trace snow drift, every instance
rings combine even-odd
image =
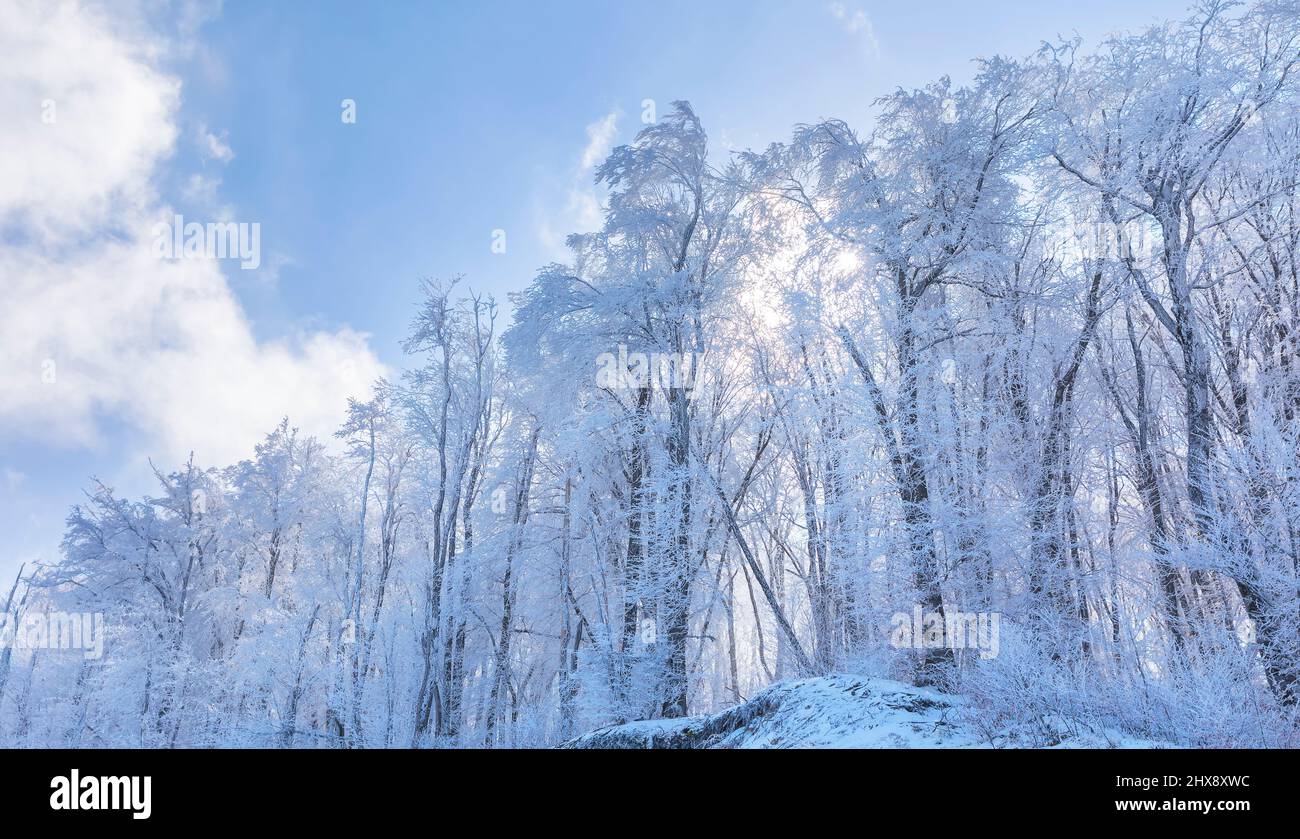
[[[884,679],[840,674],[778,683],[745,702],[715,714],[672,719],[642,721],[602,727],[562,744],[562,748],[588,749],[809,748],[976,748],[1028,745],[1000,740],[993,742],[968,727],[969,709],[963,698]],[[1109,731],[1081,736],[1078,732],[1060,737],[1057,747],[1157,747],[1163,744],[1138,741]]]

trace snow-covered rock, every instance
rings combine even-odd
[[[596,749],[789,748],[974,748],[1015,745],[1006,741],[991,743],[965,723],[967,706],[962,698],[883,679],[839,674],[777,683],[748,701],[715,714],[667,720],[650,720],[602,727],[564,743],[563,748]],[[1147,747],[1158,745],[1129,739],[1110,732],[1099,732],[1096,737],[1062,737],[1058,747]]]

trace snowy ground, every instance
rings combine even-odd
[[[744,703],[716,714],[669,720],[654,720],[602,727],[568,742],[563,748],[984,748],[995,745],[966,726],[963,699],[885,679],[835,675],[776,684]],[[1057,747],[1151,747],[1159,745],[1104,732],[1088,737],[1063,737]]]

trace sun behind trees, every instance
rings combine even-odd
[[[496,306],[461,282],[427,284],[406,345],[410,369],[349,410],[337,444],[302,438],[286,420],[238,465],[159,472],[157,496],[127,501],[99,483],[69,516],[62,562],[27,574],[6,601],[12,625],[41,608],[105,615],[102,659],[6,647],[0,660],[0,736],[15,746],[405,746],[558,744],[602,724],[719,711],[782,679],[849,671],[962,693],[988,727],[1033,745],[1044,717],[1193,745],[1294,745],[1300,684],[1300,458],[1300,108],[1300,7],[1293,3],[1201,6],[1190,20],[1116,38],[1087,53],[1078,42],[1050,45],[1025,60],[986,59],[966,87],[946,80],[884,98],[867,133],[836,120],[798,127],[789,142],[735,155],[710,147],[701,121],[684,101],[611,154],[595,175],[609,190],[602,230],[570,236],[568,261],[543,267],[515,301],[513,322],[499,335]],[[953,643],[952,626],[996,615],[996,653]],[[899,643],[897,615],[922,629]]]

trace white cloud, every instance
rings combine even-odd
[[[587,141],[563,189],[562,205],[557,209],[558,197],[554,196],[544,203],[550,206],[539,208],[538,235],[545,247],[551,251],[556,259],[566,259],[568,254],[564,247],[564,238],[572,232],[586,232],[599,229],[603,223],[603,213],[600,193],[593,181],[595,168],[609,155],[617,134],[617,125],[622,111],[615,109],[585,126]]]
[[[588,144],[584,150],[581,159],[581,167],[584,172],[588,172],[593,169],[607,157],[610,151],[617,132],[617,123],[620,113],[616,110],[609,113],[600,119],[587,125]]]
[[[131,48],[110,34],[109,24],[102,13],[70,4],[17,3],[0,3],[0,99],[7,115],[4,131],[0,132],[0,225],[22,224],[31,232],[48,233],[47,227],[84,228],[108,220],[112,205],[138,205],[147,199],[148,178],[160,157],[169,151],[177,134],[171,118],[178,104],[180,83],[155,69],[143,57],[153,46],[147,43]]]
[[[217,193],[221,183],[221,179],[203,175],[199,173],[192,173],[187,180],[182,188],[182,196],[187,200],[206,206],[212,206],[218,201]]]
[[[863,9],[856,7],[850,7],[840,2],[832,2],[828,8],[832,16],[846,33],[860,39],[869,57],[876,58],[880,56],[880,46],[874,31],[874,26],[870,18]]]
[[[216,160],[221,163],[227,163],[235,157],[234,152],[226,141],[227,132],[223,132],[220,137],[213,133],[204,125],[200,125],[198,131],[200,153],[204,159]]]
[[[0,107],[11,117],[0,137],[0,297],[0,433],[7,437],[80,446],[101,441],[106,421],[121,423],[143,435],[148,454],[176,460],[192,449],[203,463],[219,464],[250,455],[252,445],[286,413],[304,431],[326,437],[341,419],[347,395],[364,395],[382,367],[362,335],[349,330],[305,332],[271,341],[258,341],[218,262],[198,260],[163,261],[152,256],[153,225],[173,213],[157,196],[155,177],[175,146],[180,83],[155,65],[168,46],[164,37],[124,25],[80,4],[0,3]],[[187,185],[193,197],[214,198],[216,183],[200,180]],[[44,99],[56,101],[56,121],[41,121]]]
[[[5,488],[8,493],[12,494],[18,491],[27,479],[27,475],[20,471],[8,466],[3,469],[3,474],[0,482]]]

